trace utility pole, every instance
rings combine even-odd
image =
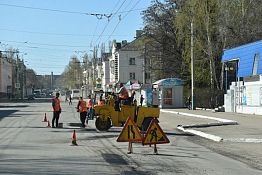
[[[194,43],[194,34],[193,30],[194,32],[193,23],[193,17],[192,15],[191,28],[191,108],[193,111],[195,107],[194,100],[194,49],[193,51]]]
[[[51,86],[52,87],[50,87],[52,91],[53,89],[53,72],[51,72],[51,84],[50,82]]]

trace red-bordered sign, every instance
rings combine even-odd
[[[157,120],[156,119],[152,119],[152,120],[147,130],[145,137],[143,138],[143,142],[141,142],[145,145],[150,144],[161,144],[168,143],[170,142],[166,135],[163,131],[159,125]]]
[[[137,142],[142,141],[142,137],[140,133],[138,128],[135,123],[132,119],[131,117],[127,117],[129,118],[127,119],[123,128],[120,134],[117,139],[117,142]]]

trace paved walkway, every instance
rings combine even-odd
[[[213,112],[210,110],[199,110],[177,109],[161,109],[162,113],[176,114],[173,116],[179,117],[182,122],[180,127],[176,128],[182,131],[190,133],[216,141],[233,142],[243,142],[258,143],[262,143],[262,115],[256,115],[246,114],[223,112]],[[194,122],[184,122],[188,117],[192,118]]]

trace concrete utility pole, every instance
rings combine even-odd
[[[50,82],[51,86],[52,87],[50,87],[52,91],[53,89],[53,72],[51,72],[51,84]]]
[[[191,27],[191,109],[194,110],[194,105],[195,107],[194,100],[194,58],[193,53],[194,55],[193,51],[194,43],[193,36],[194,38],[193,25],[193,18],[192,16]]]

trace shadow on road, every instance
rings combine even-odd
[[[0,108],[21,108],[28,107],[28,105],[0,105]]]
[[[0,115],[0,120],[1,120],[5,117],[7,117],[14,113],[18,111],[19,110],[1,110]]]

